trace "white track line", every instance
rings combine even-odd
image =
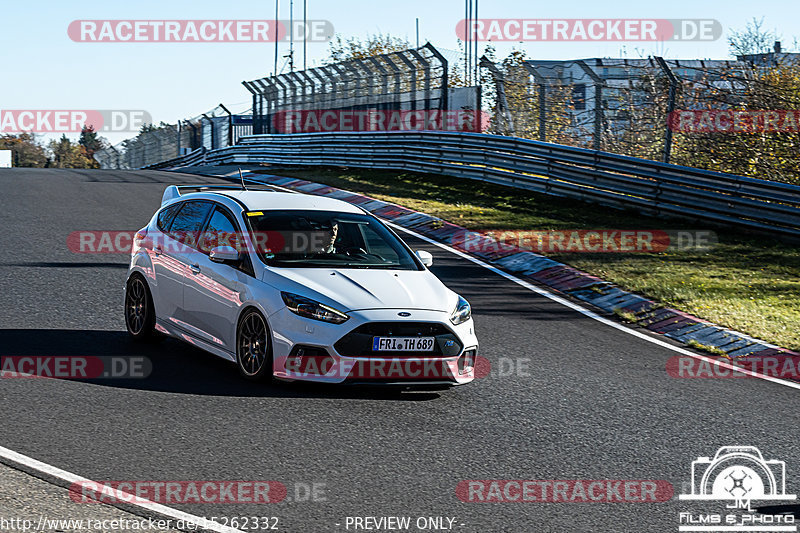
[[[150,501],[145,501],[138,503],[124,502],[126,506],[129,505],[143,508],[152,512],[175,519],[196,524],[204,530],[222,533],[245,533],[245,532],[221,524]],[[96,484],[96,482],[50,465],[0,446],[0,456],[12,462],[71,483],[91,483]],[[113,488],[113,492],[126,499],[130,497],[132,501],[135,496]],[[97,483],[98,488],[103,486]]]
[[[409,234],[479,265],[529,290],[578,312],[590,318],[628,334],[689,357],[708,362],[716,366],[800,390],[800,383],[793,382],[744,369],[719,360],[694,353],[633,329],[601,316],[590,310],[569,300],[554,294],[521,279],[483,261],[454,248],[436,241],[418,233],[383,219],[387,224],[394,228]]]

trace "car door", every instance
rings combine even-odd
[[[235,325],[248,283],[253,280],[251,263],[246,253],[242,253],[242,262],[236,265],[217,263],[210,260],[209,255],[211,249],[218,245],[230,245],[240,250],[241,234],[234,217],[227,208],[217,204],[208,220],[199,242],[201,253],[196,254],[189,265],[184,290],[184,304],[187,320],[204,340],[232,352],[235,352]]]
[[[182,203],[170,223],[162,243],[154,243],[154,265],[161,309],[159,318],[169,321],[178,326],[185,326],[184,293],[184,285],[190,263],[199,252],[197,243],[201,230],[212,208],[211,202],[206,201],[188,201]]]
[[[169,228],[182,203],[175,203],[161,210],[157,215],[156,226],[159,233],[153,238],[153,244],[151,258],[156,285],[152,293],[157,319],[166,320],[174,316],[178,304],[182,301],[184,270],[180,263],[173,255],[178,243],[169,236]]]

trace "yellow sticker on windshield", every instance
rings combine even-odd
[[[248,212],[247,211],[246,216],[250,217],[253,216],[262,216],[264,212],[260,211],[253,211],[252,212]]]

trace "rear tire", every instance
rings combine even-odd
[[[250,308],[241,316],[237,329],[237,366],[242,376],[246,379],[255,381],[273,380],[273,365],[271,337],[267,323],[259,311]]]
[[[155,328],[155,313],[152,296],[145,280],[140,274],[134,274],[129,279],[126,285],[125,302],[125,321],[128,332],[136,341],[153,340],[157,335]]]

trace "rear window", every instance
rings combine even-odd
[[[182,204],[180,203],[175,203],[161,210],[158,215],[157,220],[157,228],[163,232],[167,232],[174,216]]]

